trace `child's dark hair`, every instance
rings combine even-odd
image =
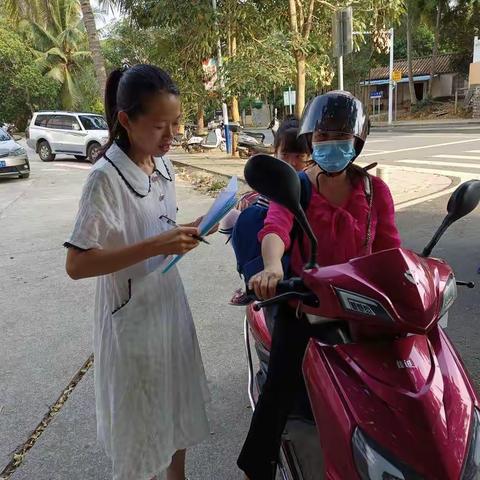
[[[109,139],[103,150],[103,153],[116,141],[122,149],[126,150],[131,146],[127,133],[118,120],[118,112],[123,111],[127,113],[129,118],[134,118],[146,111],[146,104],[151,97],[159,93],[165,92],[178,96],[180,92],[168,73],[153,65],[145,64],[138,64],[131,67],[126,67],[112,71],[107,80],[105,92],[105,113],[109,131]]]
[[[287,117],[284,119],[275,135],[274,146],[275,151],[277,151],[281,148],[284,153],[301,153],[310,154],[310,149],[307,140],[303,134],[300,138],[297,137],[299,126],[299,120],[293,115]]]

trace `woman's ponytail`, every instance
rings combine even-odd
[[[128,149],[129,145],[128,134],[118,120],[118,105],[117,101],[119,85],[125,70],[124,68],[113,70],[108,77],[105,90],[104,107],[106,119],[109,131],[109,137],[108,141],[102,150],[103,155],[116,140],[122,148]]]

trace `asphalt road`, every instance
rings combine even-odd
[[[32,158],[32,174],[29,180],[0,180],[0,348],[0,472],[7,463],[14,448],[24,441],[91,352],[91,328],[93,280],[73,282],[64,273],[65,252],[61,246],[71,227],[81,188],[89,166],[64,157],[47,164]],[[250,413],[245,386],[246,376],[242,336],[242,310],[226,305],[231,292],[241,284],[235,274],[232,254],[220,235],[215,235],[210,246],[202,245],[180,263],[195,320],[213,400],[209,410],[212,433],[208,441],[191,450],[188,459],[188,474],[191,480],[233,480],[242,478],[235,466],[235,460],[248,425]],[[95,444],[95,420],[92,373],[89,372],[13,476],[13,480],[106,480],[110,478],[110,464]],[[457,133],[373,133],[365,152],[366,157],[389,165],[452,172],[464,178],[471,178],[480,172],[480,134],[461,131]],[[478,322],[480,290],[460,290],[458,301],[452,308],[448,330],[478,387],[480,380]],[[448,259],[462,280],[480,280],[476,271],[480,264],[479,234],[480,210],[452,227],[441,242],[435,253]],[[403,209],[398,215],[398,223],[405,245],[418,250],[428,241],[436,226],[440,224],[448,197],[443,196]],[[203,213],[212,200],[193,191],[188,185],[180,183],[178,187],[180,215],[185,221]],[[460,159],[452,155],[475,158]]]

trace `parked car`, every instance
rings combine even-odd
[[[80,160],[88,159],[90,162],[94,163],[101,147],[108,139],[108,129],[105,119],[100,115],[88,113],[60,112],[38,112],[33,115],[26,133],[28,146],[35,150],[43,161],[53,161],[57,153],[73,155]]]
[[[7,176],[17,176],[21,178],[28,178],[30,174],[30,166],[25,149],[14,140],[4,129],[0,128],[0,177]]]

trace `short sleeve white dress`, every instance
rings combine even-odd
[[[181,279],[176,268],[162,275],[160,265],[165,261],[165,256],[159,256],[115,273],[97,278],[94,323],[95,384],[98,439],[113,462],[113,480],[149,480],[155,475],[162,478],[174,452],[194,445],[203,440],[209,433],[205,404],[210,399],[195,329]],[[131,245],[172,228],[162,216],[175,220],[176,204],[173,165],[165,158],[155,158],[156,171],[149,177],[114,143],[102,158],[96,162],[85,184],[72,234],[66,243],[66,247],[84,249],[108,249]]]

